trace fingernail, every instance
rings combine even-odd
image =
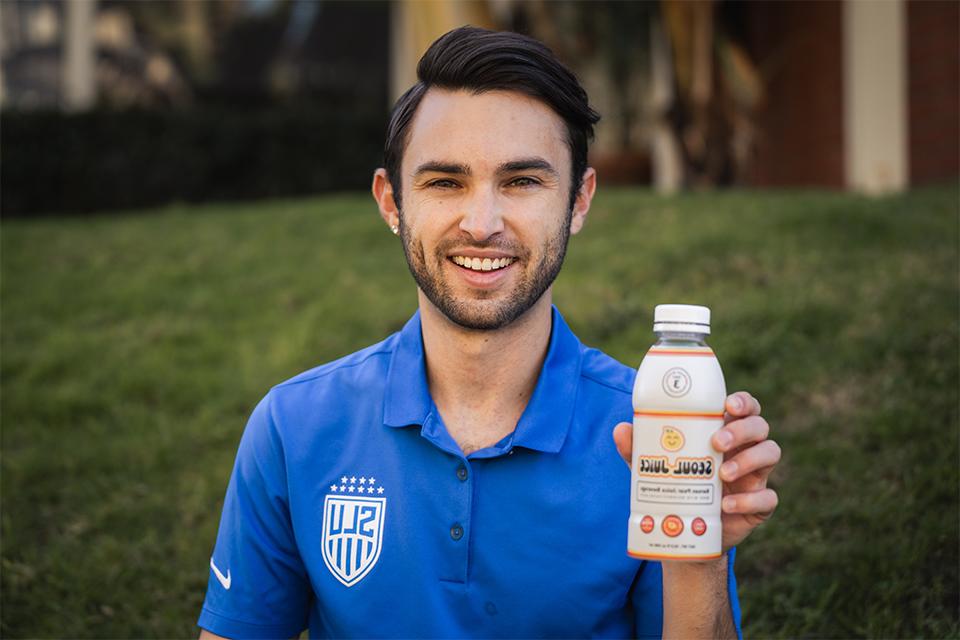
[[[738,396],[731,396],[731,405],[734,410],[741,410],[743,407],[743,403],[742,399]]]
[[[723,504],[722,502],[723,509],[727,511],[731,511],[735,509],[736,505],[736,499],[729,497],[723,499]]]
[[[730,478],[734,475],[738,468],[737,463],[731,461],[724,463],[721,467],[721,472],[725,477]]]
[[[722,449],[726,449],[732,441],[732,435],[727,431],[719,431],[716,437],[717,441],[720,445]]]

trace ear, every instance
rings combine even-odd
[[[381,216],[388,226],[392,228],[399,226],[399,212],[393,194],[393,189],[387,173],[384,168],[378,168],[374,174],[371,190],[374,198],[377,203],[379,210]]]
[[[576,234],[582,229],[596,189],[597,183],[596,172],[592,167],[588,167],[584,172],[581,186],[577,194],[573,208],[570,230],[570,234]]]

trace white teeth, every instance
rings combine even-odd
[[[494,258],[496,259],[472,257],[474,258],[463,256],[454,256],[450,259],[456,264],[475,271],[489,271],[501,269],[511,264],[515,260],[512,258]]]

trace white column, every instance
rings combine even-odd
[[[653,19],[650,26],[650,49],[651,69],[648,102],[652,117],[652,122],[650,135],[652,172],[652,180],[656,191],[661,194],[674,194],[683,187],[683,165],[682,152],[673,130],[666,118],[666,114],[676,99],[673,82],[673,65],[671,49],[662,25],[659,20]]]
[[[413,60],[412,24],[412,17],[406,3],[400,0],[395,0],[389,4],[390,18],[390,82],[389,93],[390,107],[416,80],[415,70],[416,60]]]
[[[844,3],[843,55],[845,174],[847,187],[872,194],[880,194],[904,189],[908,185],[907,138],[906,38],[905,4],[903,0],[848,0]]]
[[[416,67],[420,58],[434,40],[453,28],[468,24],[489,28],[493,27],[490,9],[485,0],[395,0],[390,4],[391,36],[391,104],[417,81]]]
[[[78,111],[92,107],[96,99],[95,69],[96,55],[95,32],[96,0],[67,0],[63,5],[65,13],[65,29],[63,49],[62,80],[62,100],[63,108],[68,111]]]

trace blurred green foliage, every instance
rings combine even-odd
[[[177,206],[138,215],[4,221],[2,244],[0,379],[2,383],[2,634],[6,637],[194,637],[225,487],[246,416],[269,387],[309,367],[359,349],[398,329],[415,309],[414,287],[399,248],[364,194],[238,205]],[[585,230],[572,239],[566,265],[555,287],[555,301],[582,340],[635,367],[651,341],[652,308],[660,302],[694,302],[712,306],[715,330],[710,342],[721,358],[730,390],[747,389],[759,398],[785,457],[771,480],[782,500],[778,513],[739,548],[737,564],[747,637],[955,637],[960,633],[958,571],[958,362],[958,192],[952,186],[877,200],[842,194],[794,192],[701,194],[664,199],[639,190],[608,190],[598,197]]]
[[[187,111],[103,110],[77,114],[5,111],[0,116],[3,135],[3,162],[0,168],[3,196],[0,206],[4,217],[56,213],[89,213],[159,205],[177,201],[241,200],[360,189],[368,187],[371,174],[381,161],[386,112],[345,105],[304,103],[296,106],[266,108],[205,107]]]

